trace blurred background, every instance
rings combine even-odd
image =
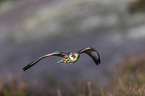
[[[123,67],[118,68],[117,70],[115,66],[122,65],[122,62],[136,62],[135,67],[138,63],[138,59],[142,58],[143,61],[145,50],[145,0],[0,0],[0,96],[59,96],[63,95],[70,96],[96,96],[97,93],[97,96],[113,96],[114,92],[109,91],[108,95],[102,91],[113,87],[107,87],[116,72],[116,71]],[[64,52],[76,51],[89,46],[95,48],[99,52],[101,56],[101,64],[98,66],[96,66],[92,59],[86,54],[81,54],[79,61],[72,65],[66,64],[61,64],[55,63],[62,58],[59,57],[51,57],[44,59],[27,71],[23,72],[22,68],[29,63],[34,60],[43,55],[56,51],[56,50]],[[143,94],[145,86],[140,89],[139,94]],[[119,77],[120,87],[123,86],[121,82],[123,77]],[[145,76],[142,72],[142,82],[145,82]],[[95,92],[91,92],[101,87],[101,91]],[[96,86],[90,90],[89,87],[91,84]],[[140,68],[145,68],[144,63]],[[121,88],[125,93],[125,89],[122,87]],[[132,58],[130,60],[125,58]],[[126,63],[123,65],[127,65]]]

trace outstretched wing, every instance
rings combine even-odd
[[[67,54],[57,51],[52,53],[51,53],[43,56],[32,62],[23,68],[24,72],[25,71],[37,63],[41,60],[47,57],[52,56],[57,56],[62,57],[66,55]]]
[[[78,52],[79,54],[84,53],[88,54],[93,60],[96,64],[97,65],[101,63],[99,62],[101,62],[99,53],[97,52],[98,51],[93,48],[88,47],[83,49]]]

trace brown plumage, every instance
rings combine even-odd
[[[62,60],[58,61],[59,64],[59,62],[62,63],[67,63],[71,64],[76,62],[77,61],[78,61],[80,54],[85,53],[89,55],[93,60],[96,64],[96,65],[100,64],[100,56],[98,52],[94,48],[86,47],[88,48],[83,48],[83,49],[77,52],[64,53],[62,52],[57,51],[43,56],[32,62],[23,68],[24,72],[25,71],[36,64],[37,63],[41,60],[47,57],[51,56],[55,56],[62,57]]]

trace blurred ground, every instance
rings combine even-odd
[[[140,56],[125,56],[125,58],[114,68],[115,70],[111,76],[109,77],[108,84],[104,86],[100,82],[97,77],[94,77],[93,82],[91,78],[90,78],[83,80],[74,80],[70,78],[67,80],[69,81],[64,83],[66,84],[61,83],[56,79],[50,76],[43,78],[45,83],[39,82],[33,82],[30,84],[28,83],[26,78],[22,75],[16,74],[9,74],[7,78],[7,82],[3,77],[0,77],[0,95],[3,96],[40,96],[44,95],[49,96],[94,96],[138,96],[144,96],[145,94],[144,89],[145,91],[145,82],[144,84],[145,78],[145,74],[144,76],[145,70],[145,54],[144,54]]]
[[[124,57],[129,55],[133,55],[138,56],[144,53],[145,49],[145,44],[144,46],[145,38],[145,14],[142,12],[131,14],[128,9],[129,0],[105,0],[101,1],[95,0],[77,0],[73,1],[69,0],[35,0],[25,1],[17,0],[17,2],[12,2],[8,0],[7,2],[2,2],[0,6],[0,54],[0,74],[2,78],[7,78],[8,74],[19,74],[27,78],[28,78],[29,82],[37,82],[41,81],[45,84],[44,79],[48,76],[56,78],[60,82],[65,82],[69,80],[80,80],[88,78],[92,79],[97,77],[100,82],[107,84],[109,78],[114,70],[117,63],[121,62]],[[100,65],[96,67],[96,66],[89,56],[85,55],[86,54],[81,55],[80,60],[72,65],[62,64],[54,63],[62,58],[50,57],[40,62],[29,70],[24,73],[22,70],[23,67],[35,59],[41,56],[54,51],[58,50],[63,52],[76,51],[88,46],[91,46],[98,50],[101,56],[102,61]]]

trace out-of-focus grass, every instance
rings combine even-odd
[[[7,78],[3,79],[1,76],[0,81],[0,96],[28,96],[27,93],[27,83],[25,79],[21,80],[20,79],[21,77],[15,74],[16,75],[8,74]]]
[[[130,57],[125,59],[122,63],[117,66],[115,74],[111,80],[112,80],[110,86],[111,87],[109,93],[111,93],[113,96],[113,93],[118,94],[117,96],[144,96],[145,94],[145,60],[145,56],[140,56],[142,57]]]
[[[97,77],[95,82],[95,80],[77,81],[70,80],[70,82],[67,86],[63,84],[59,84],[57,80],[51,77],[48,77],[44,85],[40,83],[39,84],[35,84],[32,88],[32,84],[29,85],[24,78],[20,80],[20,77],[13,75],[8,76],[9,79],[7,81],[1,78],[0,79],[0,96],[43,96],[41,95],[50,96],[145,96],[145,56],[138,57],[134,57],[128,56],[128,58],[125,58],[123,62],[117,65],[116,70],[110,79],[110,80],[107,86],[104,86],[100,85],[98,80]]]

